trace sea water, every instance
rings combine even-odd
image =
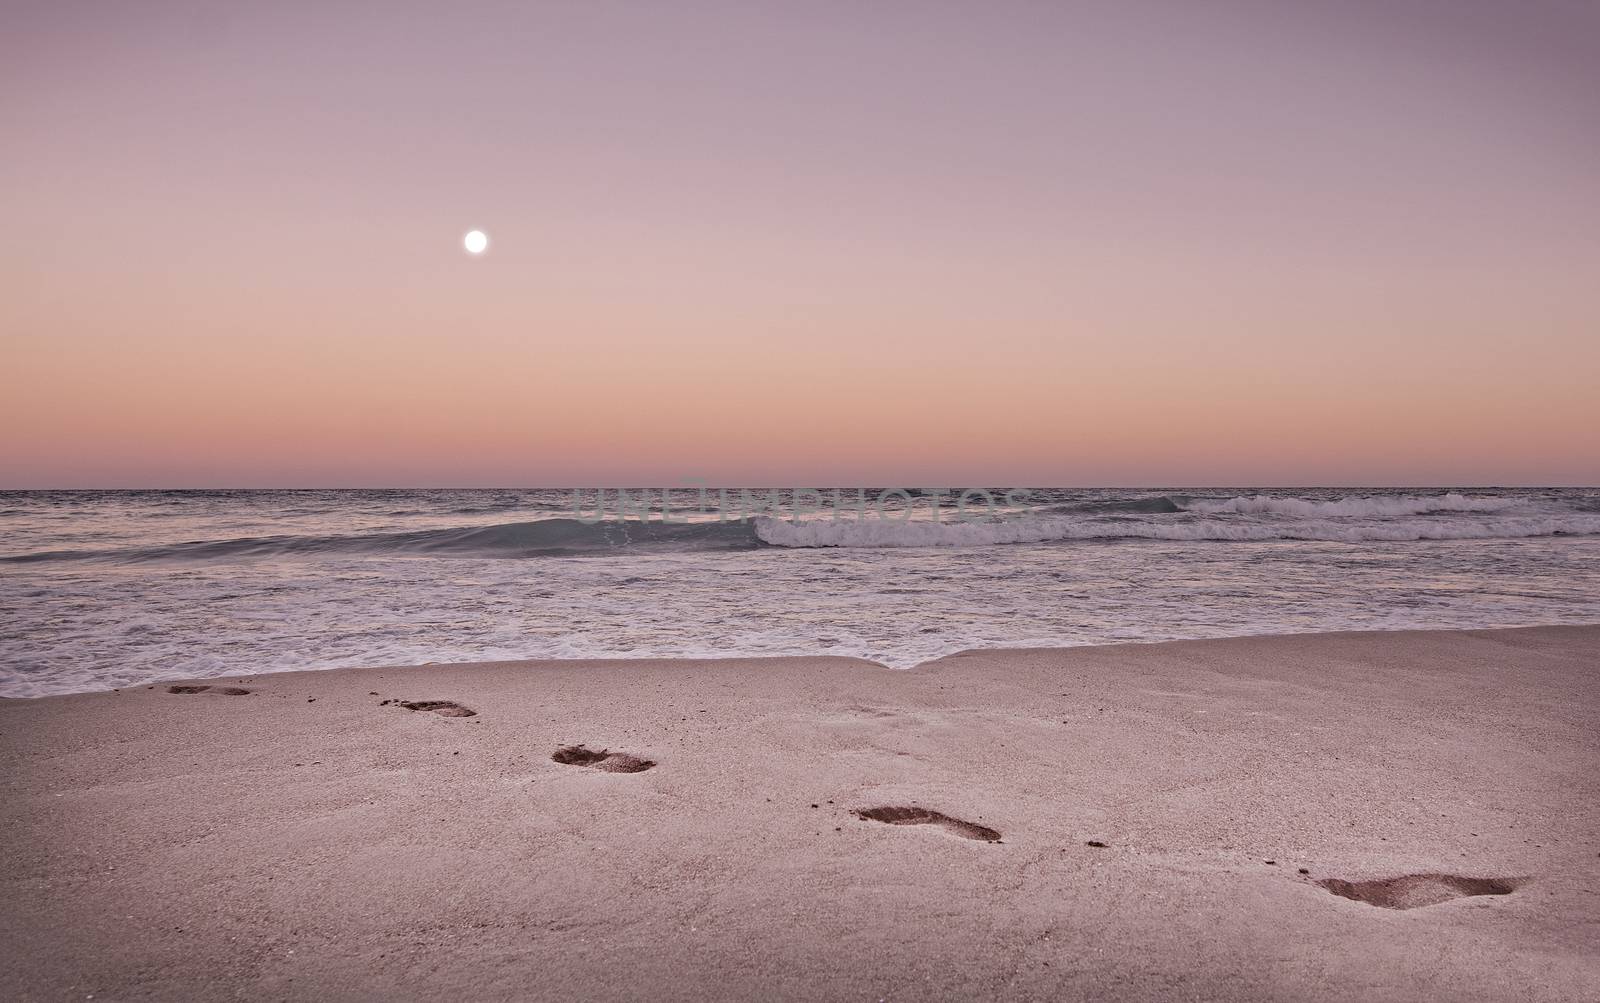
[[[137,685],[155,680],[353,666],[502,659],[848,655],[905,668],[962,649],[1068,645],[1355,629],[1454,628],[1600,622],[1600,492],[1592,489],[986,489],[986,494],[914,490],[723,491],[694,488],[619,495],[594,489],[0,492],[0,696],[29,696]]]

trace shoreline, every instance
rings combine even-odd
[[[530,998],[1079,996],[1344,999],[1353,996],[1582,999],[1600,983],[1600,625],[1457,631],[1347,632],[957,653],[907,670],[846,658],[501,662],[299,671],[0,701],[0,740],[8,785],[3,818],[5,993],[10,999],[459,995]]]
[[[678,664],[724,664],[759,665],[825,661],[840,662],[893,673],[914,673],[950,659],[984,656],[1005,657],[1088,650],[1142,649],[1176,645],[1198,645],[1238,641],[1267,641],[1304,638],[1377,637],[1400,635],[1456,635],[1551,630],[1600,630],[1600,621],[1589,623],[1546,623],[1506,627],[1308,631],[1295,633],[1257,633],[1163,640],[1139,640],[1041,647],[964,648],[901,668],[864,657],[821,653],[742,656],[632,656],[556,658],[539,657],[507,659],[342,666],[318,669],[286,669],[254,674],[227,673],[209,676],[175,676],[118,687],[27,696],[0,695],[0,703],[41,701],[156,688],[174,684],[242,685],[271,677],[302,676],[355,672],[495,668],[514,666],[529,669],[561,667],[588,667],[602,670],[617,666],[668,666]]]

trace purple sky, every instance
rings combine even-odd
[[[0,345],[9,375],[0,414],[0,486],[672,483],[682,477],[796,483],[1596,483],[1600,394],[1600,3],[1560,2],[631,3],[52,3],[0,8]],[[479,227],[494,241],[481,260],[461,254],[460,235]]]

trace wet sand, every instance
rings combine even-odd
[[[1600,626],[1489,631],[1332,634],[957,655],[905,672],[847,659],[500,663],[245,676],[0,704],[3,767],[0,997],[31,999],[422,997],[557,999],[849,998],[1590,999],[1600,997]]]

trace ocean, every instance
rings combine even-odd
[[[986,489],[980,492],[683,488],[649,493],[564,489],[209,491],[0,491],[0,696],[21,697],[132,686],[157,680],[355,666],[532,658],[720,657],[825,654],[856,656],[901,669],[963,649],[1070,645],[1357,629],[1458,628],[1600,622],[1600,489]]]

